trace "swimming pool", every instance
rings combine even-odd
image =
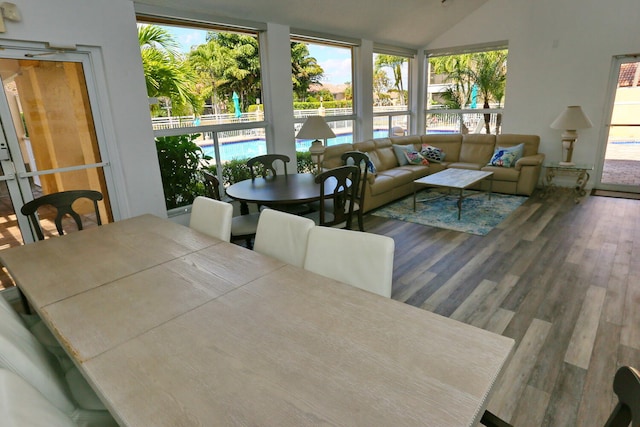
[[[224,162],[235,159],[244,159],[266,154],[266,141],[263,139],[252,139],[243,141],[223,143],[220,146],[220,154],[222,162]],[[352,133],[338,134],[335,138],[327,139],[327,146],[353,142]],[[308,150],[311,144],[312,140],[296,140],[296,151],[303,152]],[[215,161],[215,152],[213,143],[201,145],[205,154],[211,157]],[[375,130],[373,138],[383,138],[388,136],[388,130]],[[451,133],[447,131],[433,131],[431,129],[429,133]]]

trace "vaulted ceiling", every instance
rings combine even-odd
[[[417,49],[424,47],[439,35],[484,4],[488,0],[444,0],[401,0],[179,0],[135,0],[135,3],[210,15],[260,22],[268,22],[286,25],[293,28],[341,36],[366,39],[379,43]]]

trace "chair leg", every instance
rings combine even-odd
[[[30,305],[26,297],[20,288],[18,288],[18,290],[21,300],[25,314],[31,314],[31,310]]]
[[[490,411],[486,410],[483,415],[481,419],[480,424],[489,427],[513,427],[512,425],[506,422],[492,413]]]
[[[363,215],[362,211],[360,209],[358,212],[358,218],[359,228],[361,232],[364,232]]]
[[[253,249],[253,240],[252,238],[248,238],[244,241],[246,242],[246,247],[251,250]]]

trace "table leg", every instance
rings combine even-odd
[[[415,213],[416,209],[416,185],[414,182],[413,187],[413,210]]]
[[[460,189],[459,192],[459,198],[457,203],[458,209],[458,220],[462,219],[461,218],[461,212],[463,197],[463,189]]]
[[[575,194],[575,200],[574,198],[575,203],[579,203],[581,198],[585,196],[586,194],[585,188],[586,184],[590,178],[589,172],[583,170],[579,174],[576,181]]]
[[[240,211],[241,215],[247,215],[249,214],[249,210],[248,205],[246,202],[241,202],[240,205]]]

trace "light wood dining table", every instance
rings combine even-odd
[[[484,411],[495,382],[508,361],[514,345],[513,340],[325,278],[239,246],[213,239],[183,226],[148,214],[59,237],[0,251],[0,260],[121,426],[305,426],[310,425],[373,426],[476,426]]]

